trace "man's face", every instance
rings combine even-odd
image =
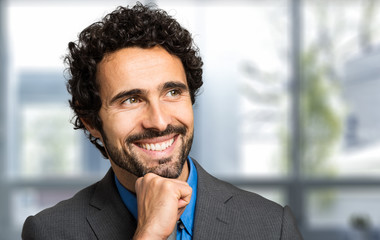
[[[103,103],[99,113],[103,125],[101,130],[94,130],[90,131],[95,137],[99,137],[103,143],[111,160],[118,166],[138,177],[142,176],[148,172],[152,172],[164,177],[177,178],[181,173],[183,166],[191,147],[193,135],[193,113],[190,95],[183,66],[179,58],[170,54],[161,47],[146,49],[134,47],[122,49],[108,55],[98,64],[97,79],[100,85],[100,96]]]

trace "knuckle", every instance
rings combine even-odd
[[[173,189],[173,185],[171,181],[164,181],[162,184],[164,190],[169,191],[167,190],[172,190]]]
[[[152,188],[158,188],[162,183],[162,179],[156,175],[151,175],[148,180],[149,184]]]
[[[157,176],[152,173],[147,173],[149,174],[146,174],[143,178],[144,183],[149,184],[147,183],[151,183],[153,182],[154,184],[156,177]]]
[[[154,176],[154,174],[152,173],[149,173],[145,174],[143,178],[148,180],[153,178]]]

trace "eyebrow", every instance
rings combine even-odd
[[[120,92],[111,99],[110,104],[111,105],[118,101],[118,100],[127,98],[132,96],[141,95],[145,93],[146,93],[146,91],[141,89],[131,89],[133,90],[126,91],[122,91]]]
[[[177,82],[172,81],[164,83],[162,87],[161,88],[162,90],[167,89],[174,88],[178,88],[185,91],[188,91],[188,89],[187,85],[181,82]]]
[[[120,92],[111,99],[110,104],[111,105],[121,99],[125,99],[132,96],[141,95],[145,95],[147,94],[147,90],[139,89],[133,89],[126,91],[122,91]],[[187,85],[181,82],[177,82],[172,81],[164,83],[162,86],[157,87],[160,89],[158,90],[162,90],[174,88],[178,88],[184,91],[188,91],[188,89]]]

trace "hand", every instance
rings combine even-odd
[[[137,197],[138,211],[138,221],[137,228],[134,239],[167,239],[174,229],[176,222],[184,211],[191,199],[192,189],[187,183],[179,180],[164,178],[152,173],[149,173],[138,179],[135,184],[135,188]]]

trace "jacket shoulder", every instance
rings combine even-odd
[[[297,240],[302,239],[295,222],[293,216],[289,207],[284,207],[274,202],[255,193],[241,189],[225,181],[216,178],[208,173],[196,162],[198,174],[198,192],[197,201],[199,213],[197,220],[201,221],[197,225],[201,233],[208,236],[208,239],[229,239],[233,236],[227,235],[233,232],[235,238],[237,235],[239,239],[268,239]],[[214,218],[227,224],[222,229],[227,228],[230,230],[217,236],[207,235],[208,229],[204,228],[204,218],[210,220]],[[217,227],[219,232],[223,230],[219,227]]]
[[[22,239],[52,239],[52,237],[55,239],[81,239],[79,235],[88,236],[91,231],[88,226],[86,216],[96,209],[90,207],[90,201],[96,188],[98,183],[92,185],[83,189],[77,193],[71,198],[62,201],[51,207],[44,210],[33,216],[29,216],[24,223],[22,233]],[[70,231],[66,230],[70,229]]]
[[[227,182],[217,179],[215,181],[219,182],[223,192],[227,193],[231,196],[225,204],[235,206],[235,211],[241,211],[244,216],[244,212],[245,213],[250,216],[255,215],[262,215],[266,216],[270,218],[272,217],[276,218],[280,217],[281,219],[283,212],[284,208],[279,204],[260,195],[256,193],[245,190],[237,187]]]
[[[55,205],[40,212],[35,216],[48,219],[49,217],[62,216],[68,215],[68,216],[72,215],[75,217],[86,214],[88,211],[90,201],[98,184],[96,183],[83,189],[78,192],[72,197],[68,199],[61,201]]]

